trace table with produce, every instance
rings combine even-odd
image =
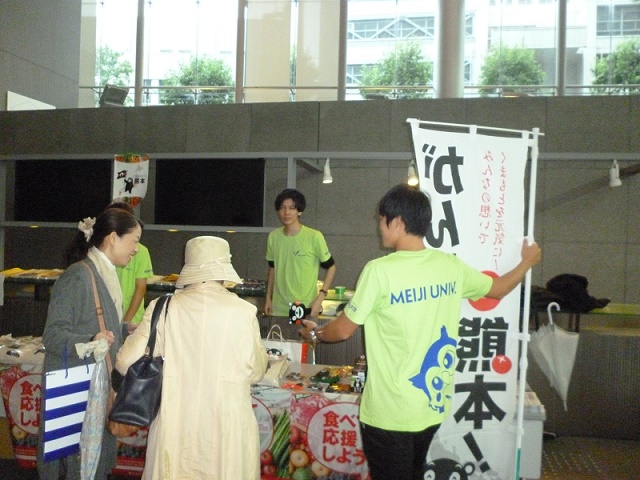
[[[42,337],[15,337],[8,334],[0,336],[0,390],[2,397],[0,404],[0,417],[6,417],[7,422],[2,422],[8,426],[8,431],[0,431],[0,435],[9,436],[13,449],[13,453],[20,467],[28,469],[35,469],[42,393],[42,366],[44,359],[44,348],[42,344]],[[128,437],[118,438],[117,449],[117,461],[113,473],[130,476],[140,476],[143,470],[146,451],[147,429],[141,429],[135,434]]]
[[[363,452],[358,420],[359,402],[363,380],[352,366],[333,366],[292,363],[280,383],[280,388],[258,385],[252,387],[253,404],[260,431],[262,479],[325,480],[366,480],[368,473],[367,464]]]
[[[261,471],[263,480],[285,479],[302,480],[312,479],[333,480],[367,480],[367,465],[362,449],[358,420],[360,392],[365,379],[357,366],[333,366],[291,363],[278,386],[252,385],[253,408],[259,425],[261,448]],[[15,456],[22,468],[35,468],[35,452],[38,436],[44,350],[41,337],[15,337],[5,335],[0,337],[0,389],[3,399],[4,414],[7,418],[9,431],[1,433],[10,436]],[[114,473],[138,477],[142,472],[146,450],[146,428],[129,438],[118,438],[118,459]]]

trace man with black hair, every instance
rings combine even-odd
[[[303,194],[295,189],[285,189],[275,199],[274,205],[282,226],[269,234],[267,244],[266,259],[268,263],[267,286],[265,306],[265,314],[275,316],[274,322],[279,324],[287,337],[298,338],[298,328],[288,326],[290,303],[298,301],[311,310],[309,316],[316,317],[322,310],[322,302],[327,294],[336,272],[336,265],[322,233],[301,223],[300,218],[306,207],[306,200]],[[321,289],[317,288],[318,276],[320,267],[326,270]]]
[[[402,184],[394,187],[385,194],[378,204],[379,225],[383,246],[395,252],[368,262],[359,279],[354,296],[337,319],[321,326],[312,321],[304,320],[305,328],[299,332],[309,341],[336,342],[349,338],[361,324],[365,329],[365,349],[367,357],[367,379],[362,396],[359,415],[364,450],[372,480],[391,478],[423,479],[425,458],[431,442],[441,423],[449,412],[453,391],[452,369],[455,364],[456,346],[462,299],[488,298],[501,299],[521,283],[527,271],[540,260],[541,251],[536,243],[523,243],[521,261],[514,269],[497,278],[493,278],[470,267],[456,256],[426,247],[424,239],[431,222],[431,206],[428,197],[417,188]],[[443,290],[442,285],[451,287]]]

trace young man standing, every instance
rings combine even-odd
[[[306,207],[306,199],[302,193],[294,189],[285,189],[276,198],[274,205],[282,226],[268,235],[266,258],[268,263],[267,288],[265,306],[265,313],[276,317],[273,321],[281,325],[286,336],[298,338],[298,327],[288,326],[290,303],[299,301],[311,310],[310,316],[315,317],[322,311],[322,304],[335,275],[336,267],[323,235],[320,231],[305,226],[300,222],[300,218]],[[321,289],[317,290],[318,273],[321,266],[326,272]]]
[[[380,233],[384,247],[395,250],[390,255],[370,261],[364,268],[352,299],[341,315],[330,323],[320,326],[312,321],[305,321],[301,334],[312,341],[333,342],[348,339],[360,325],[364,325],[368,372],[366,385],[361,399],[360,420],[364,451],[373,480],[389,478],[391,471],[394,478],[422,479],[424,462],[433,437],[449,411],[453,385],[452,381],[440,384],[432,379],[418,375],[432,345],[440,339],[442,330],[451,338],[457,339],[462,299],[503,298],[523,280],[527,271],[541,259],[541,251],[537,244],[523,244],[521,262],[511,271],[495,279],[472,268],[454,255],[425,247],[423,240],[431,221],[431,207],[428,197],[416,188],[403,184],[392,188],[380,201],[378,207]],[[452,289],[436,298],[418,292],[429,292],[431,286],[454,285]],[[409,301],[400,301],[402,292],[415,292]],[[448,363],[454,362],[455,348],[449,354]]]

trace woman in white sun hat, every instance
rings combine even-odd
[[[160,410],[149,431],[143,479],[175,478],[224,479],[260,479],[258,425],[252,408],[250,385],[259,381],[266,370],[268,358],[261,343],[256,307],[228,291],[223,285],[223,281],[242,282],[231,263],[229,245],[223,238],[202,236],[189,240],[186,245],[185,262],[176,284],[177,289],[169,304],[166,318],[161,316],[157,326],[157,337],[154,355],[164,356],[162,397]],[[122,373],[144,353],[149,334],[151,316],[156,300],[147,307],[141,325],[129,336],[117,355],[115,367]]]

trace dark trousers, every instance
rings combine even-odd
[[[367,459],[371,480],[388,480],[392,479],[405,480],[423,480],[426,457],[430,445],[440,425],[436,425],[419,432],[401,432],[385,430],[361,423],[361,430],[364,453]]]

